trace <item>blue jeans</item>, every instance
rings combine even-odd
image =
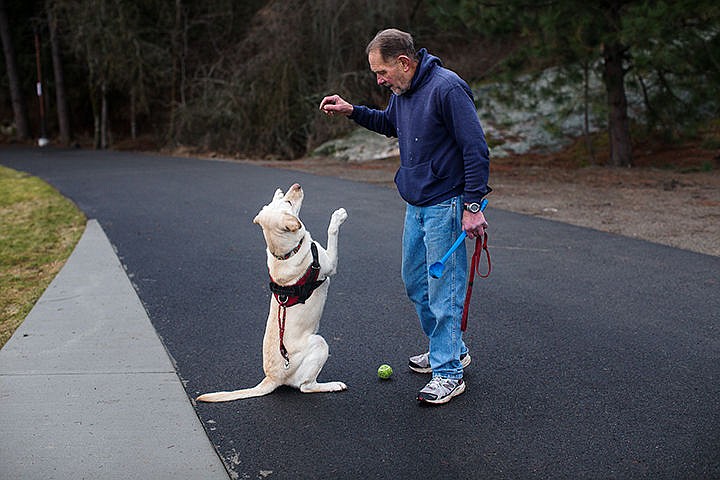
[[[403,236],[402,276],[408,296],[415,306],[423,330],[429,340],[429,361],[434,375],[455,379],[463,378],[463,371],[459,357],[468,351],[462,339],[461,322],[467,279],[467,252],[462,244],[446,262],[443,275],[438,279],[432,278],[428,271],[430,265],[442,258],[462,231],[461,221],[463,210],[462,196],[457,196],[434,206],[418,207],[407,204]]]

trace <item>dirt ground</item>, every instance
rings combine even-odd
[[[619,168],[596,166],[582,168],[565,166],[560,162],[542,158],[504,159],[492,160],[490,183],[494,190],[489,197],[492,207],[545,218],[650,241],[715,256],[720,256],[720,155],[715,157],[715,152],[701,152],[696,158],[684,151],[685,164],[678,166],[675,158],[672,169],[647,166],[649,162],[641,154],[636,156],[639,167]],[[394,189],[393,178],[398,165],[397,158],[358,163],[326,158],[309,158],[292,161],[265,161],[253,163],[378,184]],[[654,156],[652,164],[664,166],[663,160]]]

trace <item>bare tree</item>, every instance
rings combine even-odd
[[[62,61],[61,50],[57,30],[57,22],[52,10],[52,6],[49,1],[47,5],[47,18],[50,36],[51,50],[55,83],[58,123],[60,134],[60,140],[62,144],[69,145],[71,138],[71,132],[64,75]]]
[[[11,98],[17,132],[17,137],[22,140],[28,139],[30,134],[26,103],[22,92],[19,72],[17,66],[17,62],[10,32],[6,8],[4,0],[0,0],[0,36],[2,41],[8,75]]]
[[[58,15],[62,16],[68,37],[68,44],[72,45],[74,55],[84,63],[93,115],[96,148],[106,148],[110,146],[110,119],[114,110],[112,100],[119,99],[129,102],[129,122],[131,134],[137,135],[137,111],[147,111],[146,85],[153,80],[152,70],[162,71],[162,62],[166,54],[162,48],[142,37],[142,22],[147,21],[141,11],[149,2],[142,5],[130,0],[54,0]]]

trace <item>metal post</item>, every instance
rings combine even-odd
[[[38,140],[38,146],[43,147],[49,144],[46,133],[46,125],[43,93],[42,80],[42,74],[40,50],[40,44],[39,31],[37,27],[34,28],[35,46],[36,54],[37,76],[38,80],[36,86],[37,94],[39,102],[40,122],[40,128],[41,134]]]

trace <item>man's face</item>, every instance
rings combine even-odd
[[[403,55],[396,58],[385,60],[377,50],[371,50],[368,55],[368,59],[371,71],[376,75],[378,85],[384,86],[391,89],[391,91],[397,95],[402,95],[410,88],[414,71],[413,65],[409,58]]]

